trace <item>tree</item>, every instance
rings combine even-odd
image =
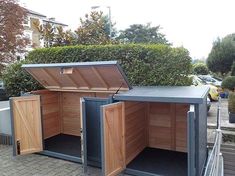
[[[230,70],[231,72],[231,67],[233,63],[234,60],[235,62],[235,34],[232,34],[228,35],[222,39],[219,39],[219,38],[215,41],[207,59],[207,65],[210,71],[211,70],[213,72],[220,72],[222,76],[223,75],[227,74]]]
[[[130,27],[122,31],[120,31],[120,35],[116,38],[123,42],[130,43],[142,43],[161,44],[165,44],[169,45],[169,44],[164,34],[163,34],[158,31],[162,28],[159,26],[153,27],[152,28],[150,23],[149,23],[145,25],[140,24],[136,24],[130,25]]]
[[[77,43],[79,44],[83,44],[87,45],[92,44],[108,44],[112,43],[112,40],[109,35],[109,30],[107,30],[107,25],[108,27],[107,20],[107,16],[106,18],[103,14],[103,12],[92,11],[90,15],[86,14],[84,19],[81,18],[80,21],[81,24],[75,32],[76,33],[78,38]]]
[[[231,76],[235,76],[235,61],[231,67]]]
[[[40,39],[44,41],[44,47],[62,46],[71,45],[75,44],[75,38],[76,40],[75,32],[74,34],[71,30],[67,30],[65,31],[62,26],[59,26],[55,27],[50,23],[46,23],[45,25],[41,25],[39,21],[35,21],[34,24],[34,25],[39,32],[40,34]]]
[[[193,70],[194,74],[201,75],[205,75],[209,74],[209,71],[206,65],[207,64],[201,63],[197,63],[193,65]]]
[[[25,47],[28,43],[29,41],[26,37],[25,38],[23,33],[24,29],[23,24],[26,14],[25,10],[21,7],[18,5],[16,0],[0,0],[0,64],[4,63],[8,63],[13,61],[16,60],[16,54],[19,53],[19,54],[25,52]]]

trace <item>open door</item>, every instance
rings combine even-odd
[[[117,102],[119,103],[115,103],[107,105],[101,107],[101,132],[102,156],[102,172],[104,176],[115,176],[120,173],[125,169],[125,136],[124,107],[124,103],[122,102]]]
[[[35,96],[31,96],[15,97],[10,99],[11,109],[12,126],[13,142],[13,154],[14,156],[28,154],[42,151],[43,149],[42,138],[42,126],[41,117],[40,100],[40,96],[36,95]]]

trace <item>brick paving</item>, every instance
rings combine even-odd
[[[32,154],[21,156],[13,157],[12,154],[12,148],[13,147],[9,146],[0,145],[0,176],[83,176],[82,167],[80,164],[66,161],[45,156],[36,154]],[[102,174],[101,173],[100,169],[94,168],[89,168],[87,175],[94,176],[99,176]]]

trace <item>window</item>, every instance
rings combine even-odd
[[[30,27],[30,17],[25,17],[24,21],[23,22],[23,26],[28,27]]]

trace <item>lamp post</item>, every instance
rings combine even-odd
[[[106,6],[104,7],[108,8],[109,12],[108,12],[109,26],[109,35],[111,39],[112,36],[112,30],[111,17],[111,7],[110,6]],[[100,6],[92,6],[91,9],[96,9],[102,7]]]

